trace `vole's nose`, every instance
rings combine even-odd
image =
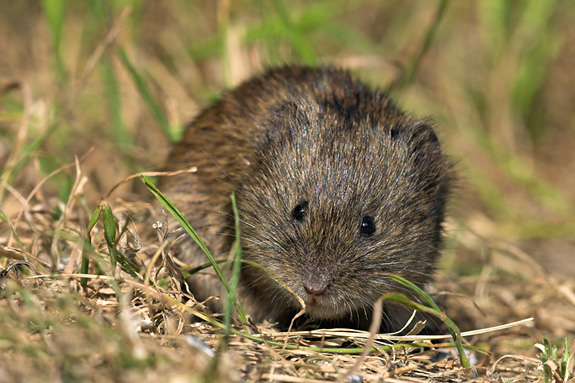
[[[314,296],[319,296],[324,294],[327,288],[328,284],[320,279],[312,278],[314,279],[310,279],[304,284],[304,288],[307,293]]]

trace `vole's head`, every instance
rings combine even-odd
[[[263,266],[281,280],[306,303],[306,310],[311,317],[322,319],[353,318],[357,313],[370,310],[375,300],[383,294],[400,289],[385,273],[397,274],[419,284],[427,281],[433,272],[441,241],[441,228],[450,175],[449,166],[441,152],[439,142],[431,127],[424,122],[411,120],[400,112],[381,94],[360,94],[349,96],[344,104],[328,97],[321,100],[311,99],[282,103],[271,111],[266,133],[256,144],[256,156],[238,193],[246,258]],[[266,276],[257,279],[260,289],[270,289],[269,297],[279,305],[299,306],[296,299],[276,282]]]

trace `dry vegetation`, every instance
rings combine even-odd
[[[23,0],[0,2],[0,382],[167,381],[387,382],[406,381],[563,381],[567,371],[572,382],[575,332],[575,111],[575,3],[561,0],[401,1],[225,1],[117,1]],[[461,179],[448,224],[448,241],[432,295],[464,332],[534,317],[522,326],[464,337],[473,367],[463,368],[451,344],[398,342],[393,348],[378,340],[368,355],[359,354],[366,343],[365,334],[292,334],[288,339],[265,324],[241,324],[222,328],[223,318],[205,318],[199,302],[182,300],[178,273],[162,254],[162,243],[151,226],[158,218],[150,213],[151,195],[137,177],[112,191],[114,185],[134,173],[159,169],[170,145],[186,122],[221,91],[265,66],[284,62],[327,63],[348,67],[374,86],[387,87],[405,109],[434,117],[448,153],[456,160]],[[534,347],[548,338],[552,345]],[[133,262],[131,274],[124,260]]]

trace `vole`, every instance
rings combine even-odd
[[[421,286],[431,280],[442,244],[444,215],[453,177],[450,162],[443,154],[438,138],[428,120],[413,118],[398,109],[384,92],[372,89],[351,76],[347,71],[329,67],[288,66],[273,69],[252,78],[225,94],[212,106],[203,111],[187,128],[181,141],[173,149],[167,161],[169,171],[197,166],[197,172],[164,178],[159,186],[182,212],[218,259],[226,259],[234,241],[234,227],[230,196],[235,191],[242,230],[243,258],[261,265],[282,281],[305,302],[307,317],[327,325],[344,325],[359,328],[368,328],[373,304],[382,294],[395,291],[407,293],[407,289],[393,282],[385,273],[397,274]],[[240,283],[240,297],[247,312],[257,321],[267,319],[283,328],[302,307],[292,294],[260,269],[243,264]],[[221,284],[211,271],[190,276],[191,290],[199,301],[221,294]],[[196,265],[208,262],[201,250],[188,238],[175,247],[179,257]],[[383,320],[386,329],[398,329],[409,315],[408,310],[387,305]],[[215,310],[220,309],[218,302],[212,301]]]

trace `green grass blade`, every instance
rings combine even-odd
[[[235,244],[236,255],[235,256],[231,281],[230,286],[231,289],[230,296],[235,297],[234,302],[239,315],[242,320],[246,321],[247,319],[240,301],[236,294],[240,276],[242,259],[241,227],[239,214],[235,197],[235,193],[232,192],[231,196],[232,208],[234,216],[235,232],[236,237]]]
[[[200,248],[204,253],[210,262],[228,294],[230,291],[230,287],[221,269],[204,242],[183,216],[182,214],[164,194],[159,191],[160,190],[144,176],[142,174],[141,179],[146,186],[170,213]]]
[[[42,4],[46,20],[51,32],[53,44],[53,49],[55,58],[56,74],[59,81],[64,82],[67,76],[62,56],[62,32],[64,23],[66,6],[65,0],[44,0]]]
[[[106,98],[109,106],[111,122],[117,145],[122,149],[130,148],[133,144],[132,139],[123,120],[122,113],[123,104],[113,62],[107,58],[104,58],[101,62],[106,91]]]
[[[133,277],[141,281],[143,279],[136,273],[137,266],[134,264],[116,249],[116,234],[117,234],[115,218],[114,218],[112,210],[109,205],[105,204],[102,213],[102,218],[104,229],[104,235],[110,255],[110,260],[113,268],[115,268],[118,263]]]
[[[441,312],[439,307],[428,294],[416,285],[409,281],[404,278],[397,275],[389,275],[390,278],[399,283],[409,288],[413,291],[419,296],[423,298],[436,312]]]
[[[420,46],[417,54],[410,63],[406,65],[406,69],[403,71],[402,75],[393,86],[400,89],[411,83],[413,80],[421,62],[428,51],[437,33],[438,28],[442,20],[450,0],[441,0],[438,6],[433,23],[430,26],[426,33],[423,41]]]
[[[168,139],[172,142],[176,142],[179,138],[171,127],[167,118],[163,111],[154,98],[149,88],[146,80],[132,64],[123,48],[119,46],[117,50],[117,54],[120,60],[129,73],[138,91],[151,112],[154,118],[158,123]]]
[[[99,206],[93,213],[90,219],[85,238],[84,242],[84,246],[82,252],[82,260],[81,262],[80,273],[87,274],[89,269],[89,263],[88,248],[91,247],[91,232],[98,220],[100,216],[101,210]],[[82,278],[80,281],[82,287],[86,287],[88,282],[87,278]]]
[[[305,34],[297,28],[296,24],[292,22],[291,17],[282,0],[275,0],[273,2],[275,10],[279,16],[282,23],[284,32],[286,33],[293,47],[303,64],[314,65],[317,61],[317,57],[313,48]]]
[[[563,354],[562,358],[560,362],[560,375],[566,382],[568,379],[568,369],[570,356],[569,351],[569,346],[567,337],[565,337],[564,340],[564,347]]]
[[[236,236],[234,245],[235,253],[230,283],[230,289],[224,307],[224,318],[225,334],[224,339],[227,347],[232,328],[231,325],[234,305],[236,307],[241,318],[245,321],[247,320],[237,294],[237,290],[239,282],[241,267],[242,248],[241,241],[241,231],[239,218],[234,192],[230,195],[234,215],[235,227],[235,234]]]
[[[184,277],[187,278],[201,271],[209,268],[212,267],[212,263],[208,261],[208,262],[201,265],[196,266],[190,269],[184,269]],[[226,260],[216,260],[216,263],[221,264],[223,264],[227,262]],[[246,262],[243,259],[242,262]]]
[[[109,205],[103,205],[102,218],[104,229],[104,235],[108,248],[110,256],[110,260],[113,268],[117,267],[116,266],[115,248],[116,232],[116,226],[112,211]]]
[[[514,81],[510,90],[514,108],[523,115],[527,123],[529,122],[535,101],[541,89],[545,85],[546,75],[549,67],[559,51],[560,39],[557,29],[553,22],[554,11],[557,5],[555,0],[547,1],[531,1],[525,3],[519,24],[513,36],[513,42],[518,52],[517,68]],[[546,124],[530,124],[529,128],[535,136],[547,128]]]
[[[397,299],[397,302],[434,315],[442,319],[449,331],[453,339],[458,352],[461,364],[465,368],[469,368],[470,364],[464,351],[464,348],[462,342],[461,332],[457,325],[446,315],[441,311],[439,307],[427,293],[411,282],[397,275],[389,275],[390,278],[399,283],[413,290],[416,294],[424,299],[431,307],[428,308],[410,300],[402,294],[388,294],[390,300],[394,300]],[[406,298],[410,302],[405,302]]]
[[[484,0],[479,3],[479,10],[481,25],[481,32],[487,44],[488,52],[493,60],[499,55],[507,40],[509,24],[509,16],[511,12],[511,2],[498,0]]]

